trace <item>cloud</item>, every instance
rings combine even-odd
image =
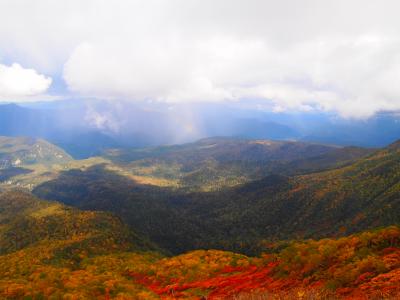
[[[119,121],[117,121],[115,112],[109,109],[105,111],[103,110],[99,110],[92,106],[88,102],[86,109],[84,118],[86,123],[92,128],[99,129],[106,132],[118,133],[121,125]]]
[[[179,41],[178,44],[188,47],[183,52],[181,47],[157,41],[138,46],[129,43],[108,45],[100,44],[83,44],[77,47],[67,62],[64,69],[64,77],[71,89],[85,96],[139,100],[148,99],[176,103],[184,102],[241,100],[250,98],[263,99],[274,104],[276,110],[313,110],[335,111],[343,116],[361,118],[370,116],[381,110],[400,110],[400,89],[397,83],[400,73],[400,41],[396,38],[383,38],[375,36],[361,36],[356,38],[340,39],[323,39],[307,41],[292,46],[286,49],[277,49],[269,43],[258,38],[245,40],[220,37],[202,41]]]
[[[258,99],[271,103],[275,111],[292,110],[313,110],[334,111],[345,117],[365,118],[379,111],[400,110],[400,20],[397,14],[400,8],[399,1],[349,0],[328,1],[310,0],[293,1],[251,0],[224,0],[214,1],[186,0],[110,1],[100,0],[94,1],[6,0],[0,3],[0,48],[5,56],[24,62],[42,72],[62,75],[70,91],[80,96],[135,101],[149,100],[172,103],[235,101]]]
[[[50,77],[47,77],[38,73],[33,69],[25,69],[20,65],[15,63],[10,66],[0,64],[0,99],[13,100],[23,99],[26,100],[30,97],[32,97],[40,95],[47,91],[51,84],[52,80]]]

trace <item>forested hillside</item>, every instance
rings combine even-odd
[[[230,252],[213,250],[199,250],[172,257],[166,257],[144,240],[126,229],[118,220],[106,213],[84,212],[55,203],[50,203],[20,192],[8,192],[1,195],[0,207],[2,232],[0,240],[4,245],[22,232],[35,237],[27,243],[4,248],[5,252],[0,255],[0,297],[6,299],[202,299],[247,299],[254,296],[263,299],[333,298],[362,299],[389,298],[399,296],[400,284],[400,230],[395,226],[338,239],[312,240],[270,243],[264,245],[263,255],[252,257]],[[22,228],[17,226],[10,216],[31,220]],[[10,229],[16,234],[10,236],[6,234]],[[65,224],[65,230],[60,231],[60,224]]]
[[[249,297],[294,299],[303,298],[388,298],[399,296],[400,239],[399,216],[400,147],[397,142],[384,149],[337,148],[310,144],[281,143],[224,139],[210,139],[194,144],[157,149],[125,150],[114,151],[114,157],[96,157],[79,161],[68,158],[52,161],[54,156],[43,156],[44,161],[25,161],[18,166],[8,166],[0,170],[6,178],[0,188],[7,190],[0,195],[0,295],[7,299],[30,298],[169,299],[233,299],[245,299]],[[244,180],[233,184],[219,181],[213,186],[214,177],[202,171],[206,169],[221,178],[243,176]],[[148,164],[149,173],[140,173],[137,168],[137,164]],[[158,173],[162,164],[172,174]],[[16,148],[6,147],[12,156],[19,152]],[[31,188],[36,196],[53,201],[40,200],[27,192]],[[129,158],[122,156],[138,152],[139,157]],[[189,181],[188,177],[199,173],[204,174]],[[199,148],[195,157],[190,155],[195,147]],[[236,168],[221,168],[227,162]],[[253,172],[256,165],[264,172]],[[176,169],[170,168],[174,164],[180,165]],[[22,143],[29,153],[30,147]],[[199,188],[204,183],[208,188]],[[215,163],[211,169],[210,160]]]
[[[67,241],[79,251],[98,253],[106,252],[118,245],[119,248],[128,250],[134,247],[141,249],[151,245],[144,239],[140,238],[130,230],[117,218],[109,213],[105,212],[81,211],[75,208],[66,206],[57,202],[50,202],[39,199],[25,192],[17,191],[9,191],[0,194],[0,254],[4,254],[17,251],[24,248],[34,245],[43,241]]]
[[[86,209],[98,209],[111,211],[122,217],[125,222],[163,247],[174,253],[200,248],[228,249],[248,253],[257,253],[260,244],[266,237],[271,240],[294,238],[335,236],[381,226],[388,226],[399,222],[398,192],[397,188],[400,153],[395,143],[350,165],[328,171],[295,176],[279,175],[272,175],[241,185],[212,192],[191,192],[186,190],[166,187],[156,187],[131,181],[104,168],[98,167],[77,172],[73,171],[64,172],[56,180],[45,183],[33,191],[42,197],[57,200]],[[190,233],[190,241],[185,237]]]
[[[350,147],[343,148],[333,146],[309,143],[288,141],[252,140],[218,137],[220,138],[207,138],[194,143],[173,146],[139,149],[111,149],[105,152],[103,156],[134,175],[152,178],[154,180],[163,180],[171,185],[193,191],[207,191],[220,190],[227,187],[245,183],[275,173],[288,175],[303,174],[338,167],[352,162],[373,152],[373,149]]]
[[[170,298],[181,299],[222,299],[233,297],[244,299],[251,297],[282,297],[286,299],[296,299],[305,297],[320,298],[388,298],[398,296],[400,292],[400,229],[394,226],[338,239],[311,240],[265,243],[263,254],[255,258],[230,252],[211,250],[199,250],[173,257],[167,257],[149,243],[129,230],[118,219],[107,213],[82,211],[54,202],[43,201],[26,193],[16,191],[0,194],[0,239],[1,243],[0,264],[0,296],[7,299],[34,298],[61,298],[166,299]]]

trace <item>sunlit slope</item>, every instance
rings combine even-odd
[[[24,192],[14,191],[0,193],[0,253],[8,253],[22,249],[42,241],[67,241],[84,251],[93,252],[106,252],[115,248],[126,249],[133,247],[141,248],[147,246],[146,242],[133,233],[117,218],[105,212],[81,211],[75,208],[68,207],[60,203],[44,201]]]
[[[53,178],[52,174],[53,168],[71,162],[72,158],[60,148],[44,140],[26,137],[8,137],[0,136],[0,188],[12,188],[16,186],[30,189],[37,184]]]
[[[106,169],[128,178],[139,184],[184,189],[188,191],[214,191],[256,180],[270,174],[283,174],[288,175],[303,174],[337,167],[348,164],[363,156],[370,154],[373,150],[353,147],[341,148],[330,146],[299,142],[256,140],[246,140],[227,138],[212,138],[201,140],[195,143],[173,146],[139,149],[114,149],[106,151],[102,157],[93,157],[82,160],[73,160],[68,154],[58,147],[40,139],[20,137],[15,138],[7,137],[0,137],[0,188],[6,189],[20,187],[31,190],[42,183],[57,178],[61,172],[76,169],[83,170],[98,165],[104,165]]]
[[[116,172],[127,176],[133,179],[141,180],[141,177],[135,177],[125,170],[117,166],[110,161],[100,157],[94,157],[82,160],[75,160],[60,148],[44,140],[25,137],[0,137],[0,189],[13,189],[16,187],[31,190],[42,183],[56,178],[61,172],[72,169],[82,170],[97,165],[105,165]]]
[[[56,164],[65,163],[73,159],[70,156],[60,148],[44,140],[26,137],[8,137],[0,136],[0,168],[15,167],[36,164]]]
[[[145,262],[150,263],[161,255],[154,252],[145,253],[144,251],[155,251],[155,247],[131,231],[117,218],[108,213],[102,212],[82,211],[54,202],[43,201],[26,193],[15,191],[9,191],[0,195],[0,298],[13,299],[47,299],[51,296],[55,299],[68,298],[91,298],[100,296],[104,297],[108,290],[115,286],[116,293],[123,292],[125,288],[135,294],[144,290],[125,278],[122,274],[123,270],[122,266],[114,266],[113,259],[100,260],[102,265],[92,260],[99,255],[116,255],[115,259],[127,251],[132,251],[131,258],[137,257],[135,263]]]
[[[147,287],[162,298],[193,299],[235,299],[388,299],[397,299],[400,295],[400,231],[398,227],[389,227],[384,229],[367,232],[338,239],[311,240],[291,242],[284,244],[270,244],[269,254],[264,254],[259,258],[252,258],[228,252],[216,251],[196,251],[156,262],[147,272],[129,272],[133,279]]]
[[[326,172],[297,177],[290,180],[291,187],[288,191],[278,194],[264,204],[270,204],[268,215],[270,219],[280,220],[282,230],[288,234],[292,232],[322,234],[344,232],[352,232],[363,229],[400,223],[400,152],[399,141],[382,150],[347,167]]]

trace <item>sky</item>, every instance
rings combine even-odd
[[[106,0],[0,0],[0,102],[56,101],[62,99],[96,98],[110,101],[153,102],[167,104],[214,103],[255,101],[266,103],[274,112],[297,111],[317,111],[333,113],[346,118],[364,119],[383,111],[400,111],[400,5],[400,1],[350,0],[290,0],[167,0]]]

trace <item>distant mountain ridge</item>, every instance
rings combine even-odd
[[[294,139],[300,141],[347,146],[374,147],[381,147],[396,139],[400,130],[399,116],[396,114],[382,113],[365,120],[348,120],[321,113],[277,113],[258,111],[242,111],[241,109],[224,105],[201,105],[187,108],[178,106],[171,110],[161,105],[143,105],[123,102],[119,104],[117,109],[106,101],[80,101],[75,98],[46,104],[0,104],[0,135],[9,136],[27,136],[45,139],[61,147],[75,158],[80,159],[98,155],[103,151],[110,148],[151,147],[168,144],[185,143],[212,136],[236,136],[253,139],[272,139],[283,140]],[[104,124],[95,124],[96,116],[104,119]]]
[[[375,149],[370,149],[353,147],[345,148],[329,145],[291,141],[259,140],[223,137],[213,137],[186,144],[138,149],[110,149],[104,152],[103,157],[110,160],[137,176],[150,176],[165,180],[174,180],[179,186],[186,187],[192,190],[214,190],[251,181],[273,173],[290,175],[306,173],[333,168],[353,162],[359,158],[372,153]]]
[[[45,139],[55,144],[59,145],[66,151],[77,158],[85,158],[99,153],[103,149],[120,145],[111,137],[97,130],[87,127],[84,120],[84,111],[78,113],[75,108],[57,109],[46,109],[30,107],[24,107],[14,104],[5,104],[0,106],[0,136],[19,137],[24,136],[28,137]]]

